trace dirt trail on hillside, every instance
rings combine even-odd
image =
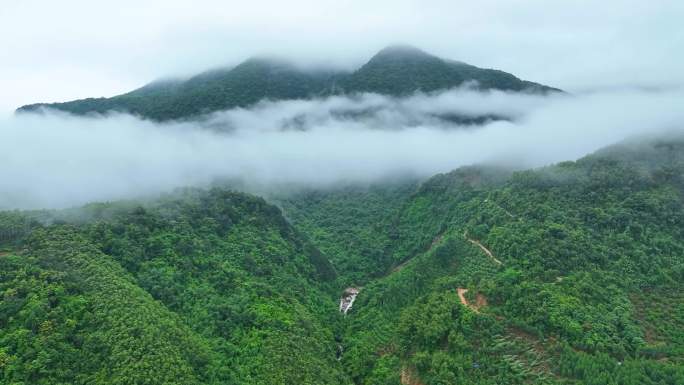
[[[431,243],[431,244],[425,252],[426,253],[433,249],[435,246],[441,242],[445,234],[446,233],[441,233],[435,237]],[[409,259],[405,261],[393,268],[391,272],[394,273],[399,271],[403,269],[413,258],[409,258]]]
[[[477,313],[479,313],[481,308],[487,305],[487,301],[485,297],[481,294],[477,293],[475,304],[469,303],[465,297],[465,294],[470,290],[463,288],[457,288],[457,292],[460,302],[465,306]]]
[[[392,273],[398,272],[399,271],[403,269],[412,259],[413,258],[411,258],[407,260],[398,265],[394,268],[392,269]]]
[[[488,257],[490,257],[493,261],[499,265],[502,265],[503,263],[493,255],[493,253],[478,241],[474,239],[469,238],[466,230],[463,235],[468,241],[477,246],[485,253],[486,253]]]
[[[404,366],[403,365],[401,372],[401,384],[404,385],[423,385],[423,384],[412,369],[408,367]]]
[[[489,200],[489,198],[488,198],[484,200],[484,203],[490,203],[495,206],[499,208],[501,210],[507,215],[512,218],[517,218],[516,215],[513,214],[499,204],[493,201]]]
[[[457,293],[461,303],[465,306],[470,308],[474,311],[479,313],[479,311],[470,305],[465,297],[465,293],[467,293],[468,289],[461,288],[457,288]]]

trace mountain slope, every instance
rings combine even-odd
[[[654,138],[641,138],[612,146],[576,161],[516,173],[489,167],[465,167],[424,181],[304,193],[279,199],[293,227],[275,207],[259,198],[218,189],[207,191],[188,190],[149,202],[96,203],[74,211],[0,213],[0,378],[2,383],[149,384],[577,384],[674,385],[684,383],[684,141],[683,135]],[[348,313],[342,317],[337,307],[338,296],[346,286],[363,286]],[[331,256],[333,268],[319,248]]]
[[[287,63],[266,59],[250,59],[229,70],[224,69],[209,71],[182,81],[164,81],[152,83],[131,92],[110,98],[87,99],[64,103],[42,104],[24,106],[18,111],[29,111],[44,107],[52,108],[76,114],[115,112],[125,112],[156,120],[164,120],[185,118],[224,109],[249,106],[263,99],[300,99],[314,97],[324,91],[331,75],[326,72],[305,72]]]
[[[365,283],[346,319],[342,362],[355,383],[460,383],[677,384],[684,381],[684,358],[681,327],[684,323],[684,309],[679,301],[684,293],[684,144],[682,136],[628,142],[608,148],[574,162],[566,162],[542,169],[513,173],[481,167],[464,168],[431,178],[399,205],[385,230],[373,233],[395,265],[385,277]],[[372,193],[367,204],[361,196],[354,207],[375,206]],[[343,212],[330,207],[330,213]]]
[[[388,229],[392,224],[392,220],[403,205],[417,189],[418,181],[411,179],[381,183],[369,186],[357,186],[353,185],[324,190],[309,190],[286,194],[272,194],[269,198],[281,206],[296,228],[307,234],[320,250],[328,256],[338,272],[338,278],[344,286],[361,285],[372,279],[385,275],[396,262],[392,255],[388,253],[388,246],[393,240],[393,234]]]
[[[369,92],[395,96],[405,95],[418,91],[428,92],[447,89],[473,82],[482,90],[491,89],[545,93],[559,90],[522,80],[502,71],[478,68],[464,63],[445,60],[411,47],[394,46],[383,49],[362,67],[351,73],[328,71],[305,71],[282,61],[266,59],[250,59],[233,68],[208,71],[183,81],[175,80],[154,82],[131,92],[109,98],[92,98],[60,103],[40,103],[20,107],[16,112],[33,112],[49,108],[76,114],[124,112],[159,121],[197,117],[206,113],[238,107],[247,107],[265,99],[276,100],[307,99],[320,96]]]
[[[278,209],[257,198],[221,190],[205,192],[190,191],[142,205],[138,203],[100,204],[52,214],[52,225],[34,225],[22,247],[0,255],[0,290],[4,295],[0,307],[0,383],[131,384],[349,384],[337,359],[335,338],[338,316],[332,272],[326,259],[285,222]],[[9,214],[0,224],[12,229],[17,223]]]
[[[203,341],[170,312],[140,288],[135,285],[121,267],[102,254],[89,242],[71,229],[62,228],[49,231],[38,231],[30,243],[30,252],[21,256],[8,256],[0,258],[3,272],[0,287],[5,294],[0,311],[0,358],[3,383],[41,384],[46,383],[101,383],[104,378],[108,384],[145,383],[148,379],[148,372],[153,370],[157,382],[171,384],[205,384],[207,365],[210,351]]]
[[[352,92],[371,92],[390,95],[405,95],[418,91],[428,92],[460,86],[467,82],[472,82],[476,84],[478,89],[485,90],[494,89],[512,91],[524,91],[545,93],[559,90],[534,83],[521,80],[512,75],[502,71],[480,68],[461,62],[446,60],[426,53],[418,49],[408,46],[390,46],[380,51],[367,63],[353,73],[342,83],[346,90]]]

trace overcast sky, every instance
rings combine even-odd
[[[571,90],[628,86],[679,86],[684,84],[684,0],[467,0],[382,0],[378,1],[308,0],[273,1],[151,0],[94,1],[90,0],[4,0],[0,15],[0,115],[8,115],[18,105],[42,101],[60,101],[91,96],[109,96],[129,90],[159,77],[188,74],[212,67],[234,64],[252,55],[267,53],[289,57],[304,63],[320,63],[351,67],[360,64],[377,50],[390,43],[409,43],[438,55],[482,66],[502,69],[524,78]]]

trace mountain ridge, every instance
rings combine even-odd
[[[480,90],[497,90],[539,93],[562,92],[561,90],[521,79],[503,71],[476,67],[462,62],[444,59],[408,45],[393,45],[380,50],[363,65],[352,72],[333,70],[304,70],[285,60],[265,57],[252,57],[231,68],[219,68],[206,71],[183,80],[174,79],[158,80],[126,93],[107,98],[89,98],[57,103],[40,103],[25,105],[17,109],[16,113],[38,112],[44,109],[54,109],[78,115],[114,112],[128,113],[156,121],[191,119],[212,112],[239,107],[248,107],[262,100],[288,100],[363,93],[376,93],[391,96],[404,96],[416,92],[432,92],[470,84]]]

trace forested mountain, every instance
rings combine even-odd
[[[326,190],[309,189],[293,194],[273,194],[270,198],[279,204],[293,223],[314,242],[317,246],[330,260],[335,267],[342,285],[362,285],[372,279],[386,275],[395,262],[390,246],[394,236],[389,226],[420,183],[412,178],[405,180],[387,181],[369,186],[348,185]]]
[[[362,290],[345,320],[343,365],[356,384],[485,384],[546,383],[611,384],[675,384],[684,383],[684,199],[684,141],[682,137],[619,144],[582,159],[537,170],[512,173],[486,167],[469,167],[431,178],[411,192],[410,187],[401,198],[390,194],[387,202],[397,203],[388,216],[365,220],[355,214],[367,206],[369,211],[377,211],[379,191],[358,192],[353,206],[343,199],[337,207],[332,196],[324,207],[289,205],[290,209],[298,209],[296,226],[316,235],[315,240],[323,249],[343,249],[357,239],[363,239],[362,245],[378,245],[367,254],[384,257],[365,262]],[[341,229],[353,228],[330,237],[329,223],[340,223]],[[383,278],[371,279],[382,271]]]
[[[77,114],[102,113],[111,111],[124,112],[159,121],[194,118],[206,113],[238,107],[246,107],[265,99],[272,100],[305,99],[321,96],[367,92],[396,96],[407,95],[416,91],[428,92],[447,89],[470,83],[482,90],[490,89],[544,93],[560,90],[522,80],[502,71],[480,68],[463,63],[443,59],[426,53],[416,48],[404,46],[392,46],[382,50],[359,69],[350,73],[318,70],[305,70],[279,60],[256,58],[250,59],[233,68],[208,71],[185,80],[170,80],[154,82],[128,93],[108,98],[91,98],[61,103],[40,103],[20,107],[17,112],[37,111],[45,107]]]
[[[319,71],[303,71],[288,63],[270,59],[255,58],[246,61],[231,69],[221,69],[208,71],[183,81],[175,80],[157,81],[125,94],[107,98],[92,98],[63,103],[39,104],[21,107],[18,111],[32,111],[42,107],[48,107],[76,114],[101,113],[112,111],[129,113],[156,120],[165,120],[195,117],[201,114],[229,108],[250,106],[263,99],[301,99],[320,95],[336,75],[332,73]]]
[[[467,82],[473,82],[480,89],[485,90],[489,89],[536,92],[542,93],[559,90],[528,81],[524,81],[508,73],[497,70],[480,68],[461,62],[443,59],[432,55],[413,47],[400,45],[387,47],[376,54],[364,65],[345,79],[342,85],[347,92],[370,92],[391,95],[406,95],[419,90],[425,92],[440,90],[459,86]]]
[[[534,170],[515,172],[484,166],[466,167],[422,181],[399,181],[372,186],[273,194],[269,198],[285,212],[259,198],[222,189],[183,191],[151,201],[92,204],[80,209],[51,212],[5,212],[0,214],[0,382],[11,384],[620,384],[684,384],[684,152],[684,138],[677,136],[626,141],[581,159]],[[346,287],[361,288],[352,308],[343,316],[336,306]]]
[[[4,250],[0,256],[0,384],[344,384],[349,382],[336,358],[337,348],[334,337],[339,322],[331,283],[335,275],[327,260],[284,220],[278,209],[257,198],[218,190],[206,192],[191,191],[147,204],[125,203],[92,205],[77,211],[54,213],[4,213],[1,218]]]

